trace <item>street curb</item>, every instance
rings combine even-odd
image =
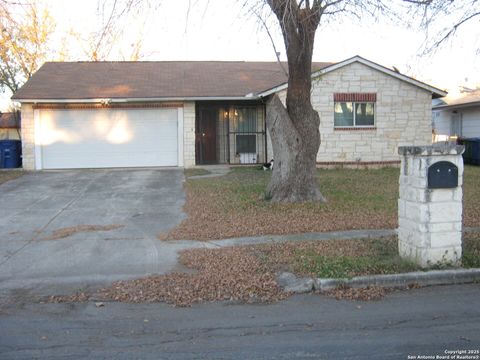
[[[422,272],[422,271],[399,274],[377,275],[354,277],[350,279],[316,278],[318,279],[308,278],[297,279],[293,274],[285,276],[285,273],[281,275],[283,281],[282,284],[285,291],[297,293],[305,293],[307,288],[311,291],[325,291],[335,289],[340,287],[355,288],[365,288],[375,286],[389,288],[405,288],[411,285],[429,286],[436,285],[444,285],[465,284],[469,283],[480,282],[480,268],[475,268],[471,269],[435,270]],[[288,279],[291,281],[286,283],[284,279]]]

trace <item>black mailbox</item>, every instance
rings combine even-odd
[[[450,162],[446,161],[441,161],[433,164],[428,168],[428,188],[434,189],[447,188],[456,188],[458,185],[458,169],[456,165]]]

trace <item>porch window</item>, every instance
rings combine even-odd
[[[258,118],[257,113],[258,112],[257,107],[235,107],[230,110],[232,122],[232,128],[235,138],[236,154],[255,154],[257,151],[256,141],[257,123]]]
[[[252,133],[257,131],[257,108],[253,107],[237,107],[231,110],[233,123],[233,131],[237,133]]]
[[[257,149],[256,148],[256,135],[238,134],[236,136],[236,152],[240,154],[243,153],[256,153]]]
[[[338,94],[334,94],[334,127],[338,128],[345,127],[371,127],[375,126],[375,108],[376,94],[366,93],[342,93]]]

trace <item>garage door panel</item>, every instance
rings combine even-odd
[[[40,124],[43,169],[77,168],[122,167],[171,166],[178,166],[177,109],[90,109],[88,110],[42,110]]]

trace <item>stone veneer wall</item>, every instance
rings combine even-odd
[[[398,218],[399,222],[398,234],[400,255],[424,267],[428,267],[439,264],[460,265],[462,250],[462,207],[463,163],[462,154],[464,150],[463,146],[439,146],[435,145],[423,147],[407,146],[399,148],[399,152],[402,156],[399,183]],[[441,161],[451,162],[458,168],[458,186],[454,188],[439,188],[433,189],[428,187],[428,170],[431,165]]]
[[[432,141],[431,110],[431,93],[420,88],[385,74],[360,63],[353,63],[323,75],[312,81],[312,105],[320,116],[321,145],[317,157],[317,162],[321,164],[338,163],[357,163],[394,162],[400,160],[397,150],[399,146],[408,145],[429,145]],[[375,106],[375,126],[371,129],[356,129],[350,130],[334,128],[334,93],[377,93],[377,99]],[[286,90],[279,92],[280,99],[285,103]],[[269,141],[268,151],[269,157],[273,152]]]
[[[195,119],[196,113],[195,106],[195,102],[185,102],[183,107],[184,125],[184,167],[186,168],[195,166],[196,162],[195,155]]]
[[[21,107],[21,115],[22,119],[21,124],[22,150],[22,163],[25,170],[35,170],[35,131],[34,116],[33,105],[24,103]]]

